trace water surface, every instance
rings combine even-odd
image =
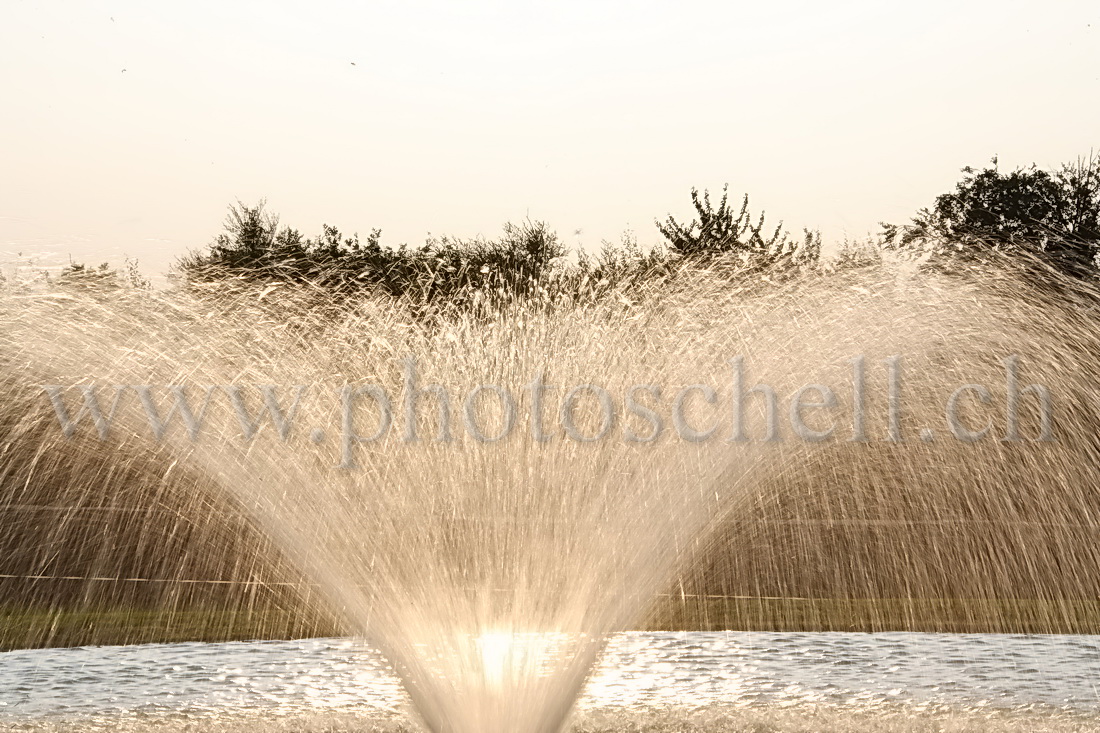
[[[583,730],[1100,730],[1100,637],[1002,635],[690,632],[622,634],[614,638],[578,705],[577,727]],[[360,643],[344,639],[150,645],[14,651],[0,654],[0,726],[13,730],[388,730],[405,726],[409,715],[401,688],[380,655]]]

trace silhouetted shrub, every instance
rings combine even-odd
[[[678,223],[670,214],[664,222],[656,221],[658,229],[665,238],[672,253],[686,258],[722,259],[731,260],[741,267],[752,270],[798,267],[816,264],[820,256],[821,241],[818,234],[807,231],[802,242],[793,241],[782,229],[782,222],[769,232],[765,231],[765,216],[763,211],[755,222],[748,210],[748,195],[744,196],[739,210],[735,211],[728,201],[728,186],[724,186],[721,200],[716,208],[711,202],[708,190],[701,194],[693,188],[690,196],[699,218],[685,224]]]
[[[108,291],[125,287],[129,288],[146,289],[151,288],[151,283],[141,274],[136,260],[126,259],[122,270],[112,268],[107,262],[94,267],[73,262],[61,270],[57,278],[57,284],[63,287],[90,288]]]
[[[356,234],[345,238],[336,227],[324,225],[322,235],[307,239],[297,230],[279,226],[278,218],[266,212],[263,202],[251,207],[239,203],[231,209],[223,231],[206,252],[193,253],[176,263],[177,275],[190,285],[236,279],[254,283],[300,283],[318,287],[328,295],[338,297],[373,292],[404,299],[417,306],[461,304],[476,292],[490,293],[497,297],[527,296],[566,250],[542,221],[506,224],[501,238],[465,240],[446,237],[431,240],[418,247],[385,247],[380,244],[381,232],[375,228],[364,243]]]
[[[121,286],[119,273],[113,269],[106,262],[96,267],[90,267],[80,263],[71,263],[62,269],[57,279],[59,285],[70,287],[88,287],[113,289]]]

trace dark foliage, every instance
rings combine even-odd
[[[71,263],[62,270],[58,277],[58,283],[63,286],[77,287],[114,288],[120,287],[121,283],[120,273],[110,267],[108,263],[103,263],[97,267],[92,267],[79,263]]]
[[[953,192],[940,195],[931,209],[922,209],[907,226],[883,225],[887,241],[900,247],[925,251],[934,265],[942,265],[984,257],[992,251],[1038,256],[1056,270],[1078,277],[1094,277],[1100,240],[1100,158],[1088,157],[1050,172],[1032,166],[1002,173],[995,158],[986,169],[963,168],[964,176]]]
[[[657,290],[675,276],[681,266],[664,247],[656,247],[646,251],[641,248],[632,232],[625,232],[618,243],[604,241],[599,251],[593,254],[578,250],[575,264],[559,268],[554,272],[552,282],[543,282],[543,292],[552,300],[570,301],[575,303],[597,300],[607,297],[616,297],[633,301],[642,298],[646,292]]]
[[[309,239],[293,228],[281,226],[277,217],[267,212],[263,201],[252,207],[239,202],[230,209],[223,231],[206,250],[188,255],[176,264],[176,276],[188,286],[221,285],[236,281],[246,285],[301,285],[315,290],[319,297],[330,301],[370,293],[394,297],[417,312],[507,303],[516,298],[578,301],[617,295],[632,299],[660,287],[685,268],[700,267],[727,269],[736,274],[765,270],[771,274],[817,264],[821,244],[819,235],[808,232],[801,243],[791,239],[780,227],[765,233],[763,216],[752,221],[746,197],[739,211],[730,208],[725,190],[717,208],[712,205],[708,194],[692,190],[692,199],[701,220],[682,225],[670,216],[657,226],[669,243],[644,251],[630,233],[618,244],[606,243],[597,254],[578,253],[575,264],[565,264],[566,249],[544,222],[507,223],[500,237],[465,240],[448,237],[432,239],[419,246],[383,247],[380,230],[373,230],[364,242],[356,234],[346,238],[336,227],[325,225],[321,234]]]
[[[671,215],[663,222],[656,222],[658,229],[668,242],[671,252],[683,257],[707,259],[732,258],[742,265],[751,269],[767,269],[816,264],[820,254],[820,237],[807,231],[803,243],[794,242],[782,229],[782,222],[770,231],[765,231],[765,216],[763,211],[756,220],[748,212],[749,200],[746,194],[738,211],[729,205],[728,186],[724,186],[721,200],[716,208],[711,202],[709,192],[692,189],[691,196],[698,218],[686,224],[679,223]]]
[[[124,287],[147,289],[152,285],[141,273],[135,260],[127,259],[121,270],[113,269],[107,262],[95,267],[73,262],[63,268],[58,276],[57,281],[62,287],[85,288],[94,288],[98,290],[113,290]]]
[[[319,287],[329,295],[346,296],[364,292],[376,292],[404,299],[415,305],[455,304],[479,292],[490,292],[502,297],[525,295],[544,275],[566,251],[555,235],[541,221],[505,225],[501,238],[466,240],[446,238],[431,240],[418,247],[383,247],[376,228],[364,242],[356,234],[346,238],[337,228],[326,224],[321,235],[307,239],[296,230],[279,226],[278,218],[267,213],[262,202],[252,207],[240,203],[232,207],[223,232],[206,252],[193,253],[176,264],[178,274],[187,283],[217,282],[232,278],[253,282],[306,284]]]

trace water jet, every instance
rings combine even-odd
[[[1,305],[3,389],[25,412],[10,420],[3,447],[30,457],[55,452],[115,471],[127,462],[151,460],[164,476],[183,470],[195,475],[195,493],[221,496],[259,528],[317,603],[382,652],[397,674],[420,721],[435,733],[561,732],[611,634],[629,629],[712,538],[746,506],[782,504],[796,486],[806,491],[791,521],[861,508],[869,521],[965,509],[969,518],[1017,516],[1035,507],[1062,518],[1090,505],[1095,452],[1091,393],[1096,330],[1077,310],[1038,298],[1013,279],[983,283],[879,272],[793,283],[750,295],[703,271],[649,301],[585,303],[548,309],[516,305],[496,312],[425,321],[371,298],[320,319],[307,312],[283,313],[252,291],[221,300],[174,293],[5,299]],[[1004,396],[1004,359],[1013,355],[1027,384],[1045,384],[1055,396],[1055,441],[1039,441],[1040,404],[1023,398],[1016,408],[1021,441],[998,441],[1005,424],[978,441],[952,440],[946,405],[965,427],[1002,419],[983,408]],[[788,401],[807,385],[827,386],[838,409],[855,410],[852,359],[880,365],[900,356],[901,375],[866,372],[859,435],[828,431],[827,415],[792,410],[812,439],[777,416],[765,390],[744,394],[755,383]],[[545,422],[527,386],[538,374],[554,397],[571,394],[567,421]],[[1052,587],[1043,572],[1055,555],[1040,549],[1008,572],[1041,592]],[[724,429],[700,439],[719,404],[743,407],[747,434]],[[987,551],[973,553],[961,576],[1008,571]],[[913,561],[911,537],[879,538],[902,566]],[[458,405],[477,429],[444,431],[439,422]],[[950,401],[961,385],[987,384],[988,400]],[[677,419],[691,430],[668,430],[648,441],[625,439]],[[97,432],[88,395],[112,422],[107,435]],[[103,490],[91,476],[68,487],[70,495]],[[732,384],[729,361],[742,358],[747,382]],[[852,565],[843,592],[859,588],[864,566]],[[418,399],[408,402],[410,359],[416,363]],[[401,404],[411,422],[383,432]],[[1084,566],[1096,559],[1092,548],[1078,546],[1074,560]],[[932,543],[943,575],[957,562]],[[58,400],[75,427],[68,438],[59,425]],[[787,553],[806,559],[806,548],[788,537]],[[1074,591],[1084,596],[1097,580],[1088,574]],[[936,575],[908,578],[934,589]],[[138,544],[155,529],[131,528]],[[935,430],[943,440],[921,441],[923,430]],[[349,405],[348,392],[373,396]],[[43,385],[62,386],[52,402]],[[974,583],[979,597],[997,587]]]

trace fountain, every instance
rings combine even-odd
[[[566,727],[575,701],[610,635],[635,625],[723,522],[753,501],[781,500],[795,486],[810,486],[820,506],[867,504],[877,511],[934,504],[948,494],[973,507],[955,488],[973,486],[984,512],[1008,512],[1026,496],[1056,513],[1090,501],[1081,455],[1094,455],[1089,391],[1097,334],[1079,308],[1030,288],[1009,272],[980,282],[877,269],[769,286],[735,287],[716,273],[696,272],[658,294],[574,304],[523,303],[428,318],[374,297],[322,313],[294,306],[293,295],[246,289],[220,293],[37,293],[0,301],[0,368],[8,405],[20,406],[0,440],[9,455],[66,454],[69,459],[116,466],[147,460],[166,474],[194,476],[195,497],[217,496],[243,512],[310,587],[310,598],[387,656],[422,723],[434,733],[557,733]],[[1040,552],[1015,568],[1041,587],[1044,568]],[[1048,389],[1057,407],[1047,436],[1042,395],[1032,382]],[[889,538],[901,567],[913,560],[904,537]],[[70,486],[69,495],[103,491],[98,477]],[[96,399],[109,430],[93,421],[89,399]],[[1092,549],[1077,546],[1075,558],[1085,565],[1095,560]],[[164,529],[132,527],[140,542]],[[1001,562],[984,557],[962,573]],[[886,487],[904,484],[904,502]]]

